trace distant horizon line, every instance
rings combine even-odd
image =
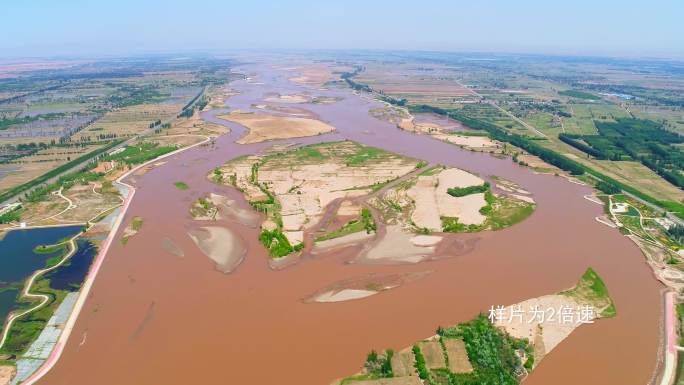
[[[186,49],[167,49],[120,52],[100,53],[62,54],[28,55],[4,55],[0,52],[0,60],[22,60],[49,59],[53,60],[82,59],[96,60],[101,59],[126,58],[191,54],[226,54],[243,52],[262,53],[296,53],[315,52],[342,53],[346,52],[387,53],[429,53],[470,55],[533,56],[539,56],[563,58],[610,59],[624,59],[647,61],[669,61],[684,62],[684,53],[667,55],[630,53],[616,54],[608,53],[604,54],[585,52],[587,53],[572,53],[533,51],[466,50],[450,49],[369,48],[202,48]]]

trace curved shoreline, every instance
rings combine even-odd
[[[39,299],[42,301],[33,307],[22,312],[10,316],[5,324],[0,342],[0,349],[4,346],[14,321],[43,307],[49,300],[49,296],[44,294],[38,293],[34,294],[30,292],[30,290],[36,279],[44,274],[57,268],[64,264],[75,252],[77,248],[75,241],[82,233],[78,233],[64,243],[68,243],[70,249],[58,263],[51,267],[37,270],[30,276],[22,291],[21,296],[30,299]]]
[[[35,383],[48,373],[54,366],[61,356],[75,324],[89,294],[95,279],[103,263],[110,246],[115,237],[124,218],[136,191],[134,187],[122,181],[141,168],[160,160],[180,153],[191,148],[204,144],[212,140],[209,136],[205,136],[205,140],[163,155],[159,157],[152,159],[133,168],[118,178],[114,181],[127,189],[127,195],[122,204],[122,209],[113,225],[98,254],[90,269],[89,273],[84,281],[76,302],[58,339],[52,352],[43,364],[30,376],[26,380],[22,382],[22,385],[30,385]],[[72,240],[79,236],[81,234],[77,234]],[[68,258],[64,258],[63,262]]]

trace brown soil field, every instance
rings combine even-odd
[[[182,105],[166,104],[144,104],[118,109],[108,112],[100,119],[96,121],[89,126],[72,136],[72,141],[78,141],[82,137],[91,137],[93,140],[98,135],[116,134],[119,138],[123,138],[139,134],[148,129],[150,124],[159,119],[164,122],[173,119],[181,111]]]
[[[213,137],[221,135],[230,132],[229,128],[225,126],[205,121],[201,118],[199,113],[195,113],[191,118],[178,118],[173,121],[171,128],[167,129],[163,129],[161,133],[155,136],[188,134],[197,135],[203,135]]]
[[[14,163],[8,164],[1,164],[0,169],[16,170],[9,173],[4,177],[0,179],[0,191],[6,189],[23,184],[57,167],[96,149],[100,147],[96,145],[85,145],[87,146],[61,147],[53,147],[39,151],[33,155],[20,158]]]
[[[312,86],[319,87],[336,77],[333,72],[347,71],[351,69],[347,67],[335,67],[319,64],[307,64],[292,70],[299,75],[288,79],[297,84],[308,86]]]
[[[449,338],[443,340],[447,353],[449,364],[449,370],[454,373],[468,373],[473,371],[473,368],[469,360],[464,342],[461,339]]]
[[[472,91],[458,82],[456,74],[443,67],[436,65],[418,68],[412,66],[391,64],[393,65],[367,65],[365,71],[355,77],[355,81],[369,85],[373,89],[398,98],[406,98],[409,102],[417,104],[432,104],[438,106],[447,106],[455,100],[475,100]]]
[[[240,124],[248,128],[250,132],[237,142],[243,144],[247,144],[270,140],[312,136],[330,132],[335,128],[319,120],[303,118],[287,117],[257,113],[250,113],[232,112],[229,114],[219,116],[220,118]]]
[[[16,372],[16,368],[13,366],[0,366],[0,385],[9,385]]]
[[[415,370],[415,357],[411,349],[412,348],[405,348],[397,352],[396,351],[392,358],[391,362],[393,373],[396,377],[416,376],[417,374]]]
[[[426,365],[429,369],[433,369],[442,368],[446,367],[443,351],[440,342],[436,340],[431,340],[429,341],[422,341],[418,343],[418,344],[425,359]]]

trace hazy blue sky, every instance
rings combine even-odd
[[[684,0],[578,0],[556,1],[550,0],[394,1],[374,0],[306,1],[234,1],[170,0],[160,1],[132,0],[93,1],[77,0],[25,0],[1,2],[2,20],[0,24],[0,57],[88,54],[116,54],[195,49],[269,48],[398,49],[527,52],[643,56],[684,57]]]

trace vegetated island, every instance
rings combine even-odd
[[[443,237],[431,233],[471,232],[504,228],[523,220],[533,212],[535,204],[529,193],[511,182],[496,178],[498,193],[492,192],[488,182],[463,170],[441,166],[429,167],[428,163],[348,141],[307,145],[290,151],[241,157],[230,161],[210,174],[209,178],[217,183],[231,185],[239,189],[256,210],[265,214],[267,218],[262,224],[261,241],[273,257],[278,258],[303,249],[307,233],[313,233],[313,253],[349,246],[376,237],[378,224],[386,226],[385,234],[364,251],[359,258],[371,262],[417,262],[432,254]],[[207,201],[195,203],[193,210],[198,217],[211,208]]]
[[[301,147],[292,151],[258,156],[246,156],[232,160],[210,174],[209,178],[218,183],[230,184],[242,191],[252,206],[258,211],[266,214],[267,219],[262,223],[261,241],[269,250],[271,256],[278,258],[302,249],[304,245],[304,230],[312,227],[322,218],[326,207],[335,200],[363,196],[383,185],[414,170],[419,161],[348,141],[325,143]],[[364,230],[374,231],[370,216],[359,208],[357,214]]]
[[[435,335],[397,352],[388,349],[380,353],[372,351],[368,354],[362,370],[353,376],[334,381],[334,385],[358,384],[371,385],[410,385],[493,384],[516,385],[523,381],[548,353],[580,325],[593,323],[597,318],[609,318],[615,316],[615,307],[603,281],[593,269],[588,268],[575,287],[558,293],[528,300],[505,308],[500,314],[495,310],[488,315],[482,314],[470,321],[446,328],[438,327]],[[544,317],[534,313],[534,309],[545,311]],[[522,317],[513,314],[514,309],[521,309]],[[554,317],[548,309],[561,309],[562,313],[554,311]]]
[[[394,224],[418,233],[427,234],[434,232],[473,232],[485,230],[496,230],[510,226],[527,218],[534,211],[535,203],[528,193],[512,182],[494,178],[499,182],[496,187],[503,191],[499,194],[492,193],[490,184],[479,177],[459,169],[435,166],[393,187],[369,202],[380,211],[389,224]]]

